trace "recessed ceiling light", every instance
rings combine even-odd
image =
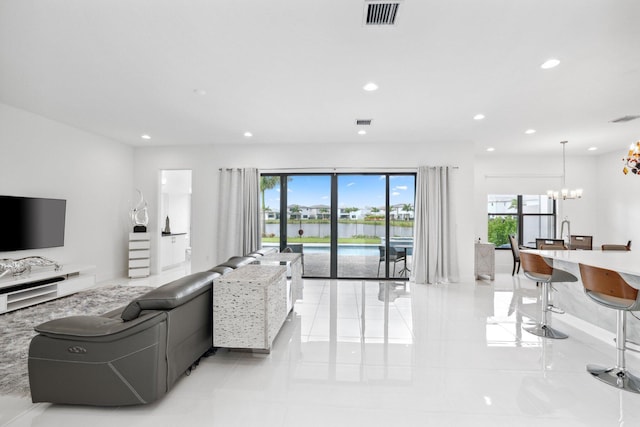
[[[536,130],[534,129],[529,129],[525,131],[525,135],[526,134],[530,135],[536,133]]]
[[[150,140],[152,138],[147,134],[143,134],[142,136],[141,134],[141,138],[146,140]]]
[[[363,86],[363,89],[366,91],[374,91],[378,89],[378,85],[372,82],[370,82]]]
[[[487,152],[491,152],[495,151],[495,148],[494,147],[490,147],[486,149]]]
[[[486,117],[482,114],[477,114],[472,118],[475,120],[482,120]]]
[[[544,62],[541,66],[542,69],[550,69],[555,67],[559,65],[560,61],[558,59],[552,58]]]
[[[201,89],[194,89],[193,92],[197,95],[202,96],[206,95],[207,92],[205,90]]]
[[[359,130],[358,133],[360,135],[365,135],[367,132],[364,130]]]
[[[599,148],[597,147],[592,147],[588,148],[588,151],[595,151]]]
[[[252,137],[254,135],[250,132],[244,132],[244,136],[248,138]]]

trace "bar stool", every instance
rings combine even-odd
[[[526,277],[541,284],[541,309],[540,318],[537,324],[523,329],[535,335],[547,338],[560,339],[566,339],[568,335],[551,327],[548,323],[548,314],[550,310],[549,298],[550,296],[550,287],[552,283],[563,282],[574,282],[578,280],[575,276],[561,269],[554,268],[548,264],[541,255],[525,252],[521,252],[520,257],[524,273]]]
[[[627,371],[625,362],[626,338],[626,311],[640,311],[640,299],[638,290],[630,286],[617,272],[601,268],[579,264],[580,272],[586,295],[597,304],[616,310],[616,345],[617,355],[615,367],[606,367],[588,364],[586,369],[592,376],[616,388],[640,394],[640,378]]]

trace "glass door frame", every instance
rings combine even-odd
[[[335,279],[390,280],[407,281],[409,277],[390,277],[390,262],[385,262],[384,277],[338,277],[338,216],[339,212],[338,201],[338,176],[356,175],[360,176],[365,175],[385,176],[385,225],[384,229],[385,239],[385,253],[389,254],[391,226],[390,222],[391,176],[414,176],[414,210],[415,208],[415,180],[417,176],[417,172],[398,172],[320,172],[264,173],[260,176],[278,176],[280,180],[280,195],[279,248],[281,252],[287,245],[287,239],[291,236],[287,236],[288,212],[288,178],[298,176],[327,176],[331,177],[330,216],[330,265],[328,277],[304,276],[308,278]]]

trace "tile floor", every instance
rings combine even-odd
[[[99,408],[41,404],[34,405],[27,399],[0,397],[0,425],[5,426],[196,426],[429,426],[640,426],[640,395],[619,391],[590,378],[585,371],[585,364],[614,362],[614,346],[560,321],[561,316],[555,315],[554,325],[571,335],[567,340],[543,340],[520,329],[536,315],[537,289],[529,280],[500,273],[494,282],[480,281],[446,285],[381,284],[374,281],[306,280],[303,295],[278,336],[271,355],[222,351],[202,361],[193,373],[180,379],[173,390],[160,401],[143,407]],[[640,362],[634,357],[627,358],[630,369],[640,372]],[[137,281],[133,284],[162,284],[166,278]]]

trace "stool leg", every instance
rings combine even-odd
[[[524,328],[526,331],[538,336],[555,339],[564,339],[568,338],[568,335],[551,327],[548,325],[549,295],[550,284],[547,282],[542,282],[541,297],[541,307],[539,323],[534,326]]]
[[[587,371],[594,377],[607,384],[617,388],[636,393],[640,393],[640,378],[630,373],[626,368],[625,352],[626,348],[626,311],[622,310],[617,310],[616,345],[616,366],[610,368],[591,364],[587,365]]]

